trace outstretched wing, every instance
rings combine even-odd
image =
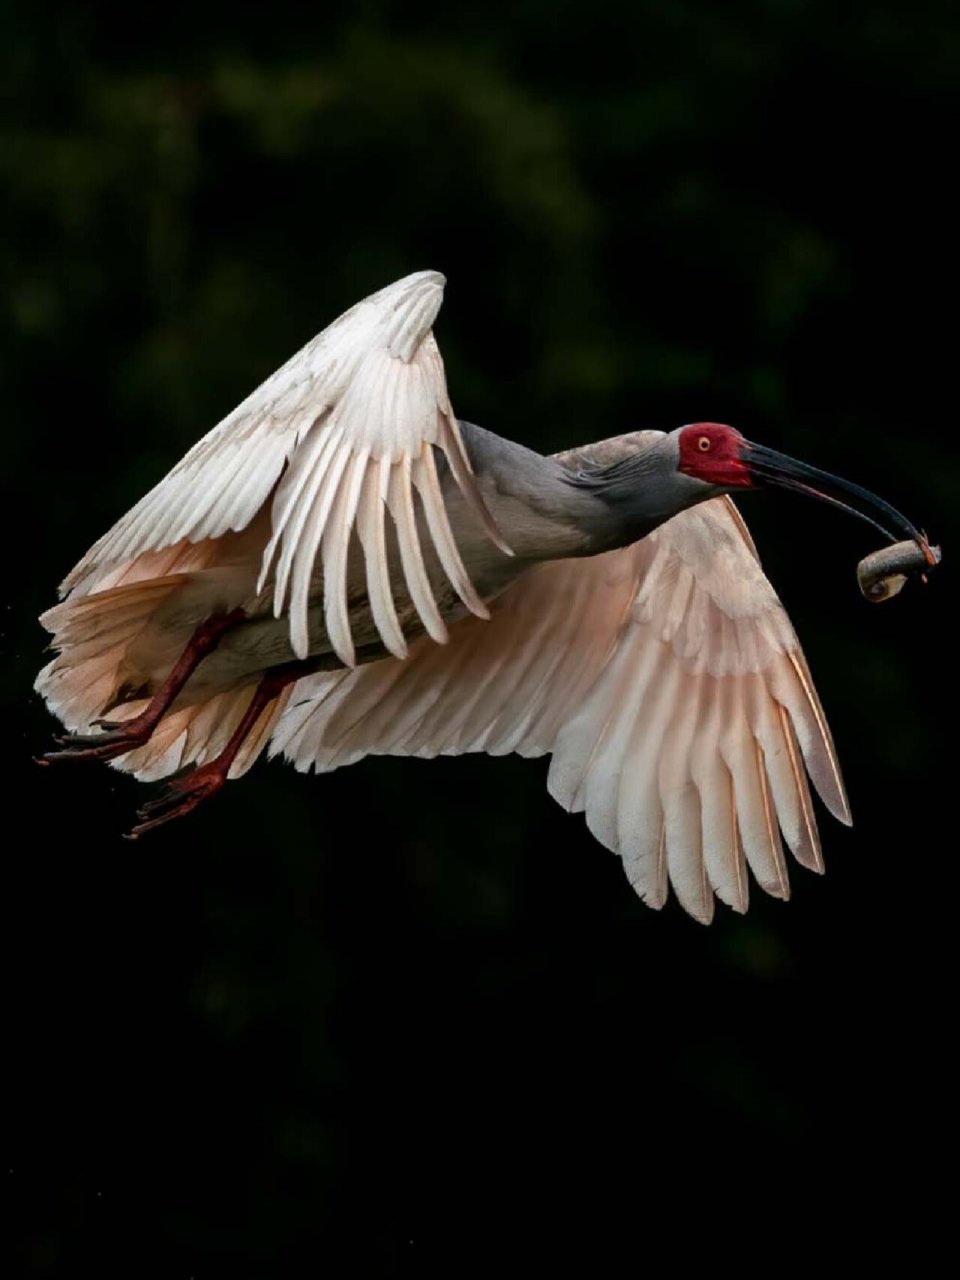
[[[272,535],[262,558],[259,590],[273,572],[275,615],[289,607],[292,648],[306,657],[308,599],[318,552],[323,566],[326,628],[336,653],[349,666],[355,661],[346,600],[347,551],[354,528],[362,545],[372,614],[386,647],[401,658],[407,651],[395,608],[387,562],[384,508],[392,514],[406,587],[430,637],[443,641],[447,636],[427,576],[418,534],[414,501],[415,489],[441,564],[464,604],[481,618],[488,614],[470,581],[453,538],[440,489],[432,446],[442,448],[456,481],[496,543],[506,550],[477,488],[448,397],[442,360],[430,329],[442,303],[444,276],[422,271],[389,286],[352,308],[298,352],[193,448],[154,489],[97,542],[63,583],[60,591],[81,594],[98,589],[117,566],[184,540],[194,543],[246,528],[271,496]]]
[[[846,823],[850,817],[830,734],[794,631],[761,568],[739,515],[729,499],[717,499],[682,513],[637,544],[589,559],[544,563],[517,580],[492,606],[489,623],[467,618],[451,627],[451,643],[443,649],[417,641],[405,662],[386,660],[351,671],[322,674],[300,681],[272,736],[271,754],[282,752],[301,770],[329,771],[368,754],[431,756],[476,751],[553,756],[547,786],[566,809],[585,812],[589,828],[604,845],[620,854],[635,890],[652,906],[662,906],[670,882],[684,908],[703,922],[712,918],[714,893],[739,911],[747,908],[747,866],[765,891],[786,898],[789,885],[779,832],[802,865],[823,869],[805,768],[831,813]]]

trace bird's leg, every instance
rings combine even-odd
[[[317,662],[307,659],[275,668],[261,679],[241,720],[222,752],[213,759],[168,784],[160,796],[142,806],[137,815],[142,820],[130,832],[128,838],[135,839],[143,834],[192,811],[204,800],[218,792],[227,782],[229,771],[243,744],[270,703],[290,684],[317,669]]]
[[[109,761],[145,744],[203,659],[216,648],[224,634],[247,616],[241,607],[230,612],[214,615],[204,621],[196,630],[169,674],[143,711],[136,717],[123,721],[100,720],[96,721],[106,731],[100,734],[74,735],[56,739],[62,748],[39,757],[42,763],[66,761]]]

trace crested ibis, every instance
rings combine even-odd
[[[41,617],[57,653],[35,684],[69,734],[43,761],[106,761],[146,782],[179,774],[140,814],[135,837],[188,812],[266,753],[285,756],[300,771],[328,772],[371,754],[431,756],[472,752],[551,756],[548,790],[567,810],[582,811],[597,840],[619,854],[633,887],[652,907],[664,904],[670,884],[686,911],[707,922],[717,897],[741,912],[748,902],[748,868],[764,891],[788,896],[784,843],[803,866],[821,870],[821,853],[807,775],[834,817],[849,823],[849,811],[829,729],[795,634],[729,494],[780,485],[846,508],[926,550],[925,540],[902,515],[865,490],[749,442],[731,426],[700,422],[674,430],[633,432],[546,457],[454,416],[432,327],[442,300],[444,276],[425,270],[396,282],[348,310],[249,395],[87,552],[61,585],[61,602]]]

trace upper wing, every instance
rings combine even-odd
[[[387,565],[384,505],[393,516],[406,586],[429,634],[440,641],[447,635],[429,584],[418,537],[413,492],[416,487],[441,564],[464,603],[480,617],[488,616],[470,581],[453,538],[439,486],[432,446],[442,448],[458,485],[483,520],[492,539],[506,551],[476,485],[448,397],[442,360],[430,330],[442,302],[444,276],[422,271],[389,286],[352,308],[298,352],[193,448],[156,487],[96,543],[62,584],[61,591],[79,594],[98,589],[118,565],[185,540],[194,543],[246,528],[272,493],[272,535],[263,557],[258,590],[275,570],[274,608],[278,617],[289,600],[292,645],[298,656],[306,657],[308,596],[318,549],[324,570],[325,621],[332,645],[343,662],[352,665],[354,654],[346,600],[346,552],[355,526],[363,548],[373,618],[388,649],[402,658],[407,649],[396,613]]]
[[[469,618],[452,626],[449,647],[415,643],[406,662],[386,660],[347,672],[321,674],[301,681],[273,733],[271,755],[282,751],[300,769],[330,770],[368,754],[433,755],[478,751],[553,756],[547,786],[568,810],[585,811],[589,827],[602,843],[621,854],[628,876],[646,902],[660,907],[671,882],[683,907],[705,922],[713,915],[713,892],[740,911],[747,906],[746,865],[766,891],[785,898],[789,887],[778,827],[801,864],[820,870],[822,863],[804,764],[829,810],[846,823],[849,815],[832,741],[795,634],[762,570],[733,502],[721,498],[681,513],[638,544],[592,558],[545,563],[524,575],[491,605],[491,620],[483,625]]]

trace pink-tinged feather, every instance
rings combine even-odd
[[[748,906],[747,864],[764,890],[782,898],[790,893],[779,828],[800,863],[819,869],[822,864],[802,758],[829,796],[842,795],[831,741],[805,672],[796,639],[727,502],[718,500],[675,518],[644,542],[590,559],[546,563],[526,574],[491,604],[489,623],[466,617],[451,625],[448,645],[440,650],[425,637],[411,644],[407,661],[384,660],[339,676],[316,675],[300,683],[303,703],[279,718],[270,750],[293,759],[298,768],[331,770],[371,753],[427,756],[474,751],[552,754],[548,789],[565,808],[586,811],[588,826],[601,842],[620,854],[631,882],[647,903],[661,905],[671,882],[684,907],[699,919],[710,919],[713,893],[740,912]]]

